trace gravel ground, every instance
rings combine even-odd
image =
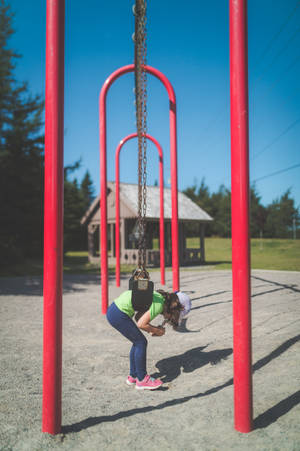
[[[181,289],[192,297],[192,311],[177,333],[168,327],[165,337],[148,337],[148,373],[162,377],[165,383],[163,389],[151,392],[138,391],[125,384],[128,371],[129,343],[107,323],[105,316],[101,315],[99,278],[91,276],[67,276],[64,281],[63,314],[63,432],[55,436],[41,433],[42,371],[42,290],[40,278],[0,278],[1,401],[0,406],[0,450],[43,450],[52,449],[75,450],[195,450],[300,450],[300,364],[300,272],[252,271],[253,372],[254,400],[254,431],[248,434],[238,433],[233,426],[232,343],[232,300],[231,271],[181,270]],[[121,288],[115,288],[113,278],[110,282],[110,301],[128,286],[128,279],[123,278]],[[154,271],[153,278],[159,288],[159,273]],[[167,286],[171,289],[171,273],[167,273]]]

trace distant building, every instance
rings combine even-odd
[[[204,240],[205,224],[213,220],[210,216],[182,192],[178,192],[179,260],[180,265],[196,264],[205,263],[205,246]],[[138,211],[138,185],[120,183],[120,264],[136,264],[138,260],[137,242],[135,235]],[[146,234],[146,266],[160,266],[160,254],[159,247],[153,250],[153,239],[159,237],[160,199],[159,186],[147,186]],[[93,202],[82,219],[81,224],[87,226],[88,232],[88,250],[90,262],[99,262],[100,195]],[[109,264],[115,264],[115,182],[108,182],[107,207],[108,239],[108,252]],[[164,213],[165,235],[165,265],[171,265],[172,259],[171,226],[172,211],[171,206],[171,189],[164,187]],[[194,224],[198,232],[199,246],[192,249],[187,248],[187,224]]]

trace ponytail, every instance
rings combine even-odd
[[[171,316],[169,320],[169,322],[173,325],[174,329],[178,324],[180,311],[182,310],[182,306],[180,302],[176,293],[170,293],[160,289],[156,291],[161,294],[164,297],[165,301],[166,313],[170,314]]]

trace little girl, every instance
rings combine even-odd
[[[165,320],[164,323],[169,322],[174,328],[178,325],[180,318],[186,315],[190,309],[190,299],[183,293],[169,293],[162,290],[154,291],[150,309],[143,313],[138,312],[135,316],[137,322],[137,326],[132,319],[135,313],[131,302],[132,290],[127,290],[120,295],[109,307],[107,313],[107,318],[110,324],[129,340],[132,342],[130,354],[130,373],[126,381],[127,385],[135,385],[136,389],[142,390],[146,389],[153,390],[159,388],[163,383],[161,380],[152,378],[147,374],[146,367],[146,356],[147,340],[141,331],[142,330],[154,336],[161,336],[165,334],[165,328],[162,326],[154,326],[150,323],[157,315],[162,314]]]

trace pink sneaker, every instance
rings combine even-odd
[[[151,377],[149,376],[151,375],[146,375],[144,379],[141,381],[140,382],[137,378],[136,381],[136,389],[141,390],[147,389],[152,390],[159,388],[163,383],[160,379],[155,379]]]
[[[137,380],[137,379],[133,377],[130,375],[129,375],[126,381],[127,384],[131,386],[131,385],[135,385]]]

